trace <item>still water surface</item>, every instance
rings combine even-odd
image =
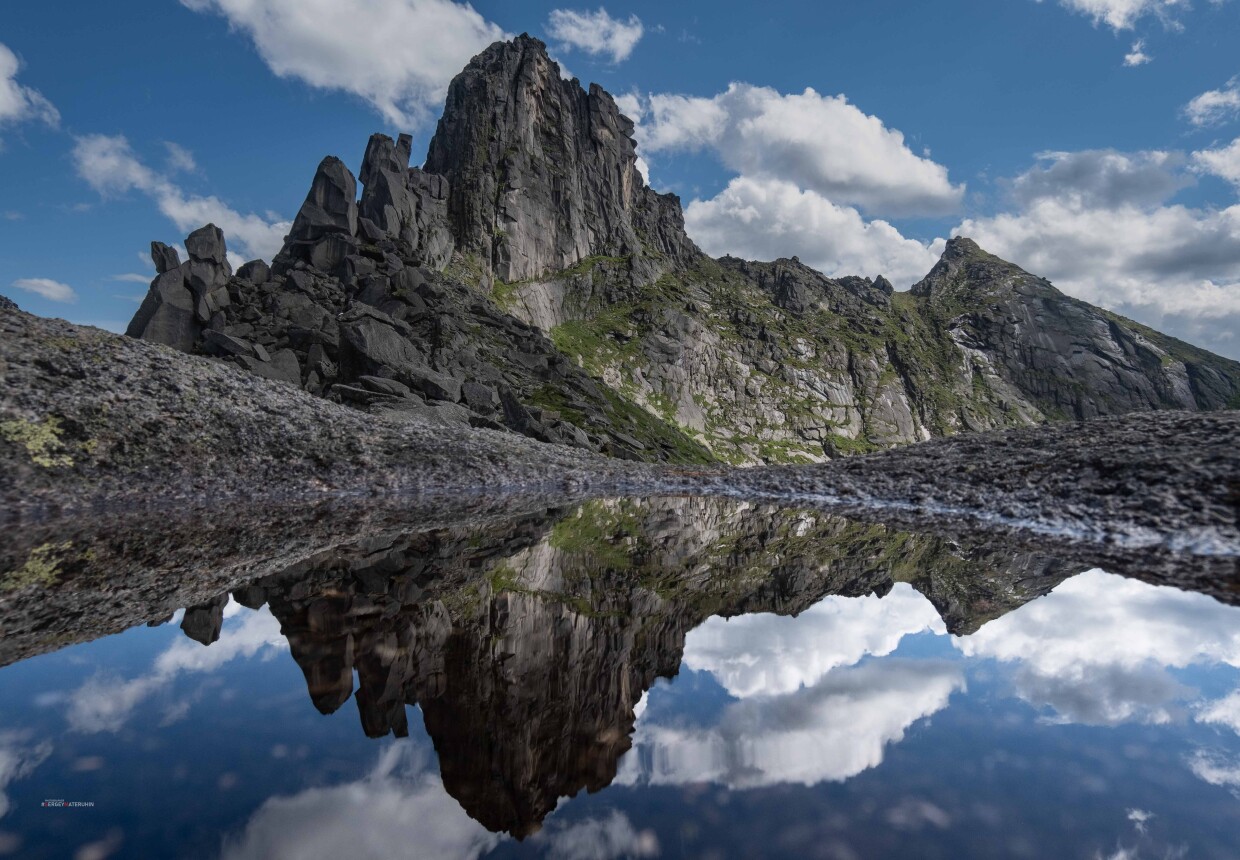
[[[147,626],[42,653],[0,669],[0,854],[27,857],[355,858],[887,857],[1234,858],[1240,855],[1240,610],[1212,598],[1036,557],[981,550],[823,515],[720,501],[661,499],[602,501],[490,526],[367,536]]]

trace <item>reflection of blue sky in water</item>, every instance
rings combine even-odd
[[[760,613],[731,619],[712,618],[687,636],[683,669],[708,673],[737,701],[723,709],[714,725],[688,725],[676,720],[664,723],[648,710],[639,723],[634,740],[635,751],[626,757],[619,779],[622,783],[683,783],[713,781],[737,788],[781,782],[812,783],[847,778],[881,763],[883,746],[900,739],[908,725],[945,707],[952,692],[964,687],[960,667],[937,661],[887,660],[855,667],[866,655],[888,656],[905,636],[926,631],[944,632],[943,623],[930,603],[908,586],[900,583],[885,597],[829,597],[795,618]]]
[[[1095,570],[1064,581],[1049,595],[988,624],[971,636],[957,639],[955,644],[966,657],[996,659],[1015,668],[1013,681],[1020,696],[1036,706],[1047,705],[1059,720],[1106,725],[1133,720],[1163,723],[1183,716],[1186,707],[1202,708],[1214,722],[1226,722],[1227,702],[1204,703],[1197,692],[1167,670],[1220,664],[1240,668],[1240,611],[1198,594],[1157,587]]]
[[[119,731],[138,704],[150,697],[168,689],[176,677],[185,674],[208,674],[216,672],[234,660],[255,658],[270,659],[281,651],[287,652],[288,644],[280,632],[280,625],[266,607],[248,612],[230,598],[224,609],[225,622],[219,640],[206,647],[186,637],[175,638],[155,659],[146,673],[128,680],[119,679],[105,670],[94,676],[69,696],[67,718],[69,725],[78,732]],[[185,716],[190,702],[183,699],[166,705],[163,722],[172,722]],[[181,612],[172,620],[179,623]]]
[[[273,616],[229,605],[219,641],[205,648],[171,627],[142,629],[10,667],[0,674],[0,852],[22,856],[38,836],[38,800],[73,787],[113,808],[166,795],[169,821],[195,821],[209,807],[226,858],[402,857],[415,844],[429,856],[647,857],[673,851],[687,823],[719,809],[718,843],[744,853],[743,839],[768,827],[800,827],[825,846],[835,837],[856,856],[891,856],[880,840],[941,837],[963,852],[962,833],[996,832],[993,854],[1036,856],[1060,850],[1014,831],[1060,828],[1064,814],[1081,816],[1060,839],[1091,846],[1080,857],[1149,857],[1191,846],[1188,856],[1227,856],[1209,848],[1240,839],[1240,740],[1240,610],[1191,594],[1094,572],[1068,579],[1050,593],[964,637],[949,637],[929,601],[902,583],[884,597],[828,598],[795,618],[761,615],[711,619],[688,635],[679,676],[656,684],[640,703],[633,749],[621,759],[616,783],[597,795],[564,800],[540,833],[522,843],[488,833],[442,788],[433,747],[414,711],[409,740],[367,741],[351,707],[325,718],[314,711]],[[103,826],[65,842],[66,857],[85,844],[112,845],[120,857],[157,845],[128,830],[118,843]],[[219,838],[199,844],[198,856],[219,856]]]
[[[382,752],[372,770],[361,780],[337,786],[313,788],[291,796],[273,798],[264,803],[238,835],[226,840],[222,860],[305,860],[353,857],[390,858],[412,856],[431,858],[478,858],[508,838],[491,833],[469,817],[443,787],[427,749],[408,742],[396,742]],[[613,809],[609,814],[568,823],[554,820],[529,843],[547,856],[559,860],[607,860],[658,856],[658,839],[648,831],[638,831],[624,814]]]
[[[709,620],[687,637],[683,670],[706,674],[733,700],[704,720],[692,701],[664,696],[659,686],[644,701],[632,751],[622,763],[620,781],[629,784],[718,782],[733,788],[846,779],[882,763],[885,748],[900,741],[910,725],[947,707],[952,694],[965,688],[966,672],[988,660],[998,661],[1013,691],[1051,722],[1109,725],[1131,722],[1162,724],[1192,720],[1240,731],[1240,689],[1212,700],[1193,684],[1194,669],[1240,668],[1240,610],[1203,596],[1090,570],[1063,582],[1052,593],[987,624],[971,636],[949,638],[959,660],[910,660],[893,654],[907,637],[948,636],[931,603],[904,583],[884,597],[829,597],[796,619],[764,614]],[[1199,749],[1187,759],[1192,770],[1213,785],[1240,786],[1240,761]]]

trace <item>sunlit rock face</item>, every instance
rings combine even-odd
[[[639,703],[658,678],[676,675],[685,656],[689,669],[714,668],[724,685],[740,694],[806,687],[787,702],[806,715],[802,726],[764,734],[762,759],[787,758],[764,777],[739,775],[745,764],[734,743],[773,713],[741,702],[723,732],[692,739],[692,762],[659,752],[657,768],[628,773],[627,780],[715,779],[729,783],[839,779],[875,763],[909,723],[940,708],[961,681],[953,669],[925,676],[861,668],[817,686],[833,667],[850,667],[867,654],[888,654],[903,635],[945,626],[932,605],[901,581],[912,579],[951,595],[960,625],[971,626],[974,613],[995,614],[1045,592],[1074,570],[1066,565],[970,551],[932,537],[906,535],[825,515],[716,500],[603,501],[513,521],[493,530],[445,530],[386,537],[339,548],[256,582],[234,595],[248,606],[267,604],[304,675],[313,705],[329,714],[355,698],[363,731],[370,737],[408,734],[406,705],[417,705],[438,752],[445,788],[489,830],[522,836],[535,832],[562,797],[601,789],[616,780],[619,761],[632,747]],[[771,641],[780,616],[800,615],[798,639],[764,677],[742,669],[735,636],[726,655],[709,642],[724,623],[755,629],[750,641]],[[793,767],[791,749],[824,726],[844,725],[877,708],[891,712],[857,743],[857,756]],[[661,735],[637,732],[640,761],[667,747]],[[803,635],[816,631],[833,642],[829,655],[815,652]]]

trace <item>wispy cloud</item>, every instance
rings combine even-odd
[[[1240,77],[1230,79],[1222,88],[1206,91],[1193,98],[1184,108],[1184,114],[1194,126],[1203,127],[1218,124],[1240,116]]]
[[[390,122],[404,128],[415,127],[429,117],[429,108],[438,106],[452,77],[476,54],[491,43],[506,36],[502,29],[485,19],[469,5],[442,0],[180,0],[189,9],[224,16],[233,31],[249,38],[270,70],[281,78],[296,78],[316,88],[349,92],[365,100]]]
[[[17,289],[36,294],[50,301],[61,303],[71,303],[77,301],[77,295],[73,288],[66,284],[47,278],[23,278],[12,281],[12,286]]]
[[[270,259],[280,248],[291,223],[258,215],[239,213],[215,196],[201,196],[187,193],[167,176],[147,166],[138,159],[125,136],[88,135],[77,138],[72,157],[78,174],[104,197],[138,191],[151,197],[164,215],[171,219],[180,231],[187,232],[212,222],[224,231],[227,241],[235,247],[239,245],[249,256]]]
[[[547,26],[548,35],[566,48],[572,48],[594,56],[605,55],[617,63],[627,59],[644,34],[644,27],[637,15],[630,15],[627,20],[614,19],[604,7],[592,12],[563,9],[552,10]]]

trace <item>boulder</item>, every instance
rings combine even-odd
[[[186,608],[180,627],[188,637],[204,645],[211,645],[219,639],[222,629],[223,611],[227,603],[228,594],[218,596],[209,602]]]
[[[158,276],[153,282],[139,309],[126,330],[126,335],[162,344],[187,352],[192,350],[201,332],[201,324],[195,313],[195,297],[185,283],[184,274],[180,266]]]
[[[319,165],[306,199],[296,216],[288,238],[290,242],[311,244],[331,233],[355,234],[357,227],[356,180],[341,160],[333,156],[327,156]]]
[[[185,243],[188,256],[190,260],[213,264],[218,267],[228,268],[227,274],[231,276],[231,270],[227,261],[225,240],[222,230],[213,224],[208,224],[190,233]]]
[[[270,268],[263,260],[259,259],[244,263],[237,271],[237,277],[248,281],[253,284],[262,284],[268,282],[271,276]]]
[[[151,257],[158,274],[163,274],[178,267],[181,263],[177,249],[157,241],[151,241]]]
[[[396,397],[407,397],[411,392],[410,387],[397,380],[383,378],[371,376],[360,376],[358,381],[363,387],[371,391]]]
[[[405,370],[401,375],[408,379],[411,387],[424,395],[430,400],[447,401],[455,404],[461,399],[462,387],[461,383],[453,378],[424,367],[416,367]]]
[[[259,357],[255,344],[213,329],[209,329],[203,333],[203,351],[209,355],[224,356],[242,356]],[[264,359],[266,358],[264,349]]]

